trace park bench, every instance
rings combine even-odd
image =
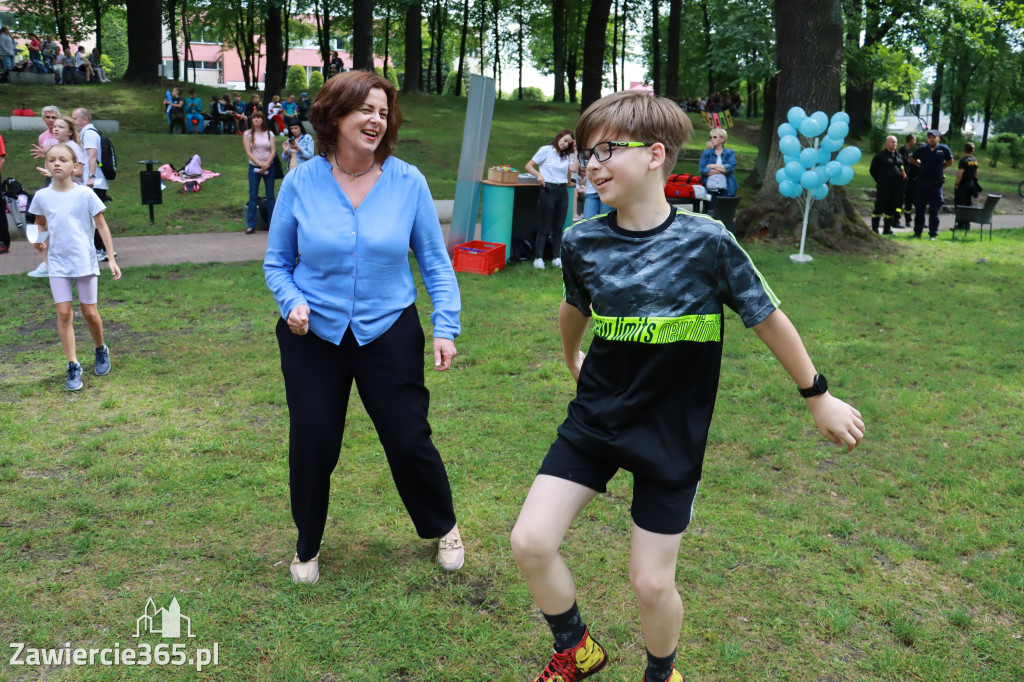
[[[25,131],[41,133],[47,129],[45,122],[40,116],[31,117],[21,116],[0,116],[0,132],[13,131]],[[94,119],[92,123],[99,131],[105,134],[114,134],[119,132],[119,122],[115,120]]]
[[[980,240],[983,240],[983,229],[986,224],[990,227],[989,231],[990,241],[992,240],[993,218],[995,206],[1002,197],[1002,195],[995,195],[989,194],[986,198],[984,205],[973,206],[955,205],[955,219],[957,223],[964,222],[969,224],[965,231],[965,237],[970,223],[979,223]],[[955,225],[952,231],[954,239],[957,228]]]

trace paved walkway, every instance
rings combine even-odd
[[[238,230],[234,232],[134,237],[117,237],[115,241],[118,262],[123,268],[157,264],[227,262],[262,260],[266,252],[267,232],[258,232],[249,236]],[[10,253],[0,256],[0,275],[22,274],[34,269],[42,258],[32,245],[19,238],[11,244]],[[994,221],[994,228],[999,229],[1024,227],[1024,215],[996,215]],[[948,231],[953,225],[953,216],[943,214],[941,218],[941,230]],[[976,240],[978,225],[973,225],[970,236]],[[896,233],[909,233],[910,229],[900,228]],[[442,226],[446,235],[449,228],[447,224]]]

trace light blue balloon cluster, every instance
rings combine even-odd
[[[844,146],[845,137],[849,134],[849,116],[841,111],[834,114],[830,120],[824,112],[818,111],[808,116],[801,107],[792,107],[787,114],[788,121],[778,126],[779,148],[784,157],[784,166],[777,171],[776,177],[781,195],[791,198],[798,198],[806,190],[813,199],[824,199],[829,193],[829,184],[840,186],[848,184],[855,175],[852,166],[860,160],[861,152],[856,146]],[[798,133],[813,141],[813,146],[803,147],[798,137]]]

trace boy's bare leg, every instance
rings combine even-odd
[[[83,315],[93,340],[93,344],[94,348],[99,348],[104,345],[102,320],[98,310],[98,304],[86,304],[82,303],[81,307]]]
[[[594,490],[565,479],[542,474],[537,476],[525,501],[511,536],[512,551],[529,588],[542,612],[549,615],[562,614],[572,608],[577,596],[572,576],[559,551],[560,546],[573,520],[598,493]]]
[[[76,343],[73,325],[73,307],[71,301],[56,303],[57,313],[57,321],[58,331],[62,346],[67,362],[77,362],[76,349]]]
[[[638,601],[642,629],[648,652],[659,657],[666,657],[676,650],[680,634],[683,610],[681,599],[675,584],[676,565],[682,534],[666,535],[644,530],[633,524],[630,560],[630,581]]]

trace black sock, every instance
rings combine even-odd
[[[647,649],[647,666],[644,677],[644,682],[667,682],[672,672],[676,654],[676,650],[667,656],[662,658],[656,657]]]
[[[577,604],[574,602],[571,608],[564,613],[557,615],[550,615],[542,613],[555,639],[554,650],[560,653],[573,647],[581,641],[586,631],[586,627],[581,618]]]

